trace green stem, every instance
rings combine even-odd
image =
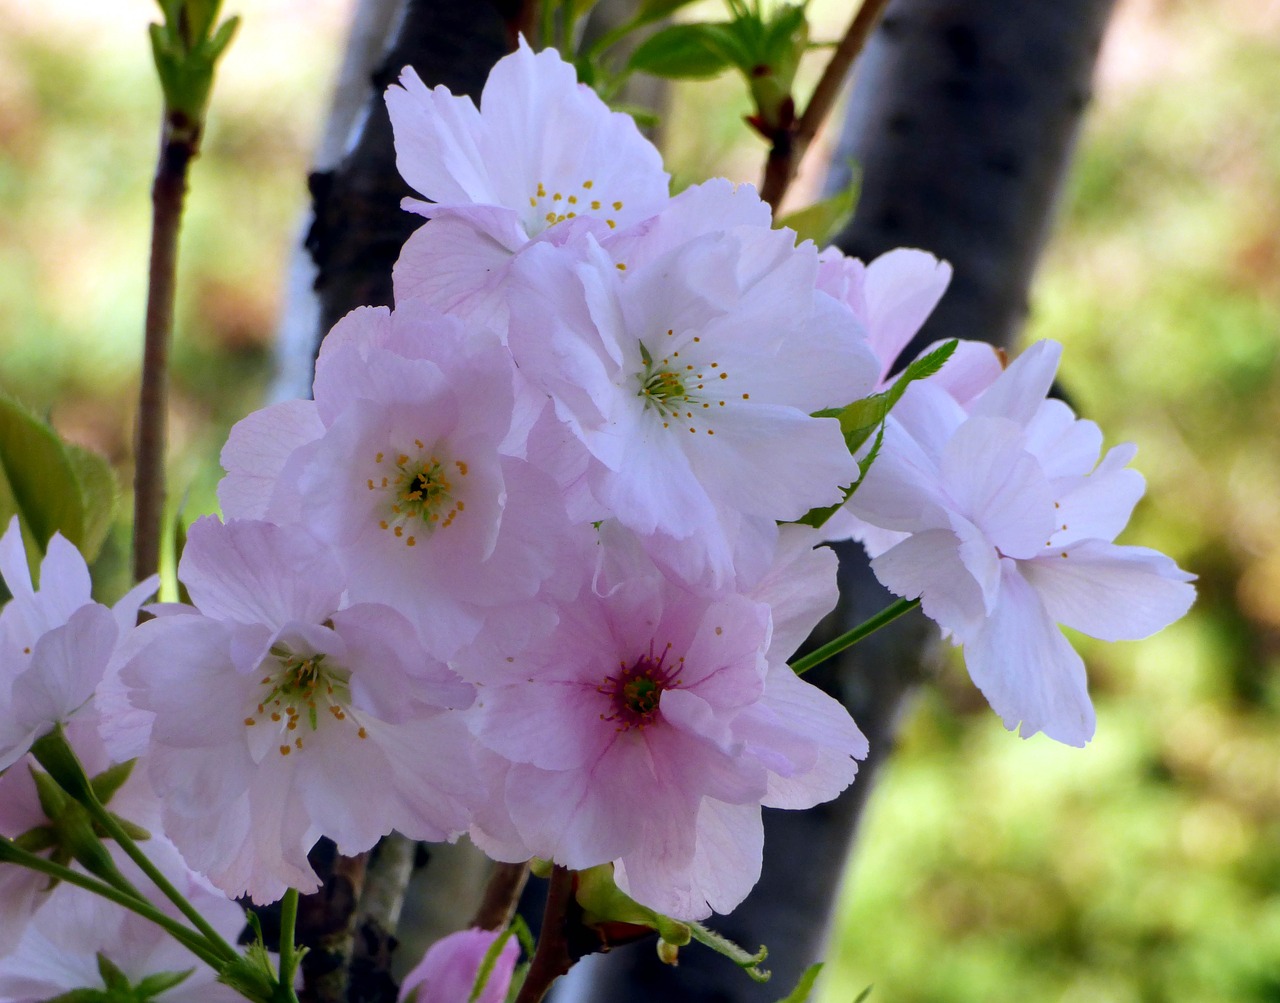
[[[794,672],[799,675],[843,651],[916,607],[920,604],[920,598],[914,599],[900,599],[851,630],[793,662],[791,666]]]
[[[17,847],[9,840],[3,838],[0,842],[0,860],[16,864],[84,889],[126,908],[160,926],[198,957],[217,971],[221,971],[223,960],[208,944],[204,938],[158,910],[146,899]]]
[[[94,818],[166,898],[170,900],[207,940],[210,945],[221,955],[223,961],[232,961],[240,955],[161,872],[141,850],[120,824],[98,801],[96,797],[92,797],[86,806]]]
[[[292,989],[300,956],[296,951],[295,942],[295,933],[299,894],[296,888],[290,887],[286,892],[281,904],[279,943],[279,983],[282,990],[287,994],[285,998],[291,1001],[295,999]]]

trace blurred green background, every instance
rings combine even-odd
[[[1122,0],[1100,64],[1098,87],[1057,230],[1035,289],[1027,338],[1054,337],[1068,344],[1061,378],[1082,414],[1101,422],[1111,442],[1136,439],[1150,490],[1123,542],[1157,546],[1200,575],[1200,601],[1186,620],[1142,644],[1084,645],[1099,715],[1098,737],[1083,751],[1008,735],[956,664],[914,705],[873,802],[823,979],[822,1003],[847,1003],[867,983],[882,1003],[972,1003],[1016,999],[1092,1003],[1280,1001],[1280,368],[1280,4],[1273,0]],[[0,0],[0,387],[50,416],[64,435],[108,454],[127,477],[144,297],[150,185],[159,109],[145,38],[150,0]],[[245,22],[218,83],[204,156],[196,163],[180,262],[179,332],[174,354],[172,491],[188,518],[213,509],[217,453],[231,423],[263,401],[288,257],[305,207],[308,156],[324,114],[348,13],[348,0],[241,0]],[[762,149],[738,123],[746,103],[728,82],[682,95],[666,126],[672,172],[685,183],[714,172],[753,181]],[[815,2],[820,38],[840,30],[846,4]],[[101,559],[108,579],[128,544],[122,532]]]

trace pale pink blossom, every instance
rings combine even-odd
[[[14,952],[0,959],[0,999],[7,1003],[39,1003],[80,988],[105,989],[97,961],[100,953],[127,977],[134,987],[150,974],[192,972],[176,986],[154,997],[157,1003],[232,1003],[243,998],[238,992],[216,981],[216,972],[157,925],[114,903],[65,882],[55,887],[33,920],[20,930],[21,938]],[[171,843],[158,833],[145,843],[147,856],[225,939],[234,943],[245,925],[243,910],[187,867]],[[150,887],[147,879],[113,842],[107,845],[122,873],[139,888]],[[175,906],[158,899],[156,907],[180,920]]]
[[[732,575],[738,536],[781,520],[797,519],[813,507],[836,503],[858,474],[835,419],[811,418],[811,413],[864,396],[874,381],[874,361],[846,312],[813,290],[818,258],[811,244],[795,248],[790,232],[743,226],[694,238],[653,259],[625,270],[590,235],[576,248],[530,247],[512,269],[510,346],[524,376],[552,398],[556,415],[588,455],[582,477],[601,508],[642,536],[663,535],[683,542],[693,565],[712,570],[718,582]]]
[[[123,634],[129,630],[145,597],[156,590],[155,576],[137,586],[111,609],[92,600],[89,572],[79,551],[59,533],[53,534],[41,563],[39,589],[33,585],[17,516],[13,518],[0,541],[0,570],[12,597],[0,612],[0,771],[20,759],[38,738],[69,719],[89,703]]]
[[[471,718],[479,740],[511,762],[489,770],[501,784],[511,828],[483,827],[479,842],[499,857],[545,856],[575,870],[614,860],[621,888],[646,905],[677,918],[698,918],[732,909],[757,881],[761,862],[760,805],[800,809],[830,799],[852,781],[867,743],[841,705],[795,676],[785,663],[792,647],[834,603],[834,554],[812,549],[813,536],[787,534],[772,572],[754,583],[717,592],[691,588],[661,572],[629,533],[605,526],[593,581],[575,601],[561,608],[559,625],[546,641],[512,657],[509,665],[476,669],[479,696]]]
[[[228,474],[219,491],[227,515],[302,525],[334,549],[351,601],[390,604],[411,618],[432,654],[447,659],[485,631],[521,633],[540,618],[539,593],[558,570],[558,553],[569,528],[560,494],[552,478],[519,455],[538,406],[526,395],[517,401],[515,367],[506,349],[492,336],[417,306],[395,311],[363,307],[342,320],[327,337],[316,365],[315,401],[277,405],[248,416],[234,428],[221,457]]]
[[[964,652],[969,673],[1008,727],[1028,736],[1039,731],[1067,744],[1084,745],[1096,725],[1082,661],[1058,628],[1059,623],[1106,641],[1147,637],[1183,615],[1194,599],[1193,578],[1156,550],[1113,543],[1145,488],[1141,476],[1126,467],[1136,451],[1131,445],[1117,446],[1100,458],[1102,435],[1094,423],[1077,419],[1062,401],[1047,400],[1061,346],[1043,341],[1032,347],[966,406],[930,380],[912,385],[887,422],[883,450],[848,506],[857,517],[890,534],[868,542],[876,577],[897,595],[921,598],[922,608]]]
[[[414,1003],[465,1003],[473,998],[472,993],[481,963],[501,932],[472,928],[448,935],[431,946],[420,961],[405,978],[401,986],[400,1000],[407,1000],[415,990]],[[498,954],[494,965],[480,994],[474,998],[476,1003],[501,1003],[506,999],[520,951],[516,937],[508,935]]]
[[[189,863],[230,895],[248,895],[261,904],[279,898],[289,886],[308,892],[319,886],[306,855],[319,836],[329,836],[344,854],[360,853],[394,828],[415,839],[452,839],[469,825],[469,803],[476,795],[466,729],[451,708],[469,705],[473,689],[423,650],[411,622],[389,607],[367,603],[344,607],[341,568],[321,543],[300,528],[206,518],[193,524],[179,570],[199,611],[167,613],[137,628],[141,641],[120,673],[133,705],[153,716],[146,772],[162,800],[165,829]]]
[[[394,273],[397,304],[419,298],[455,314],[491,321],[505,315],[501,287],[510,258],[530,241],[564,242],[583,232],[605,234],[651,216],[667,199],[668,181],[658,151],[641,136],[631,116],[611,111],[589,87],[578,82],[573,66],[552,49],[534,53],[522,39],[517,51],[501,59],[490,72],[478,109],[469,97],[454,96],[444,86],[428,89],[410,66],[386,93],[393,128],[399,169],[408,184],[431,201],[405,199],[405,208],[431,218],[432,223],[417,230],[405,245]]]

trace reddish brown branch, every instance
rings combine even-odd
[[[834,106],[847,75],[888,5],[889,0],[863,0],[848,29],[829,60],[804,111],[792,125],[773,137],[760,192],[761,197],[776,210],[795,176],[798,167],[814,137]]]
[[[166,116],[159,159],[152,189],[153,219],[143,356],[136,438],[133,572],[135,580],[141,580],[158,571],[165,494],[164,467],[167,432],[168,361],[173,326],[177,247],[190,163],[198,152],[200,128],[180,113],[171,111]]]
[[[575,877],[572,871],[557,865],[551,875],[542,925],[536,950],[525,981],[515,1003],[540,1003],[556,979],[568,972],[574,961],[570,948],[568,925],[570,907],[573,902]]]

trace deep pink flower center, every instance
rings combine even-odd
[[[619,672],[607,677],[596,690],[610,698],[610,712],[601,714],[602,719],[616,722],[619,730],[642,728],[653,721],[657,715],[662,691],[680,686],[679,674],[683,667],[684,657],[677,658],[673,665],[666,662],[672,645],[668,644],[656,657],[651,648],[648,654],[639,656],[633,663],[619,662]]]

